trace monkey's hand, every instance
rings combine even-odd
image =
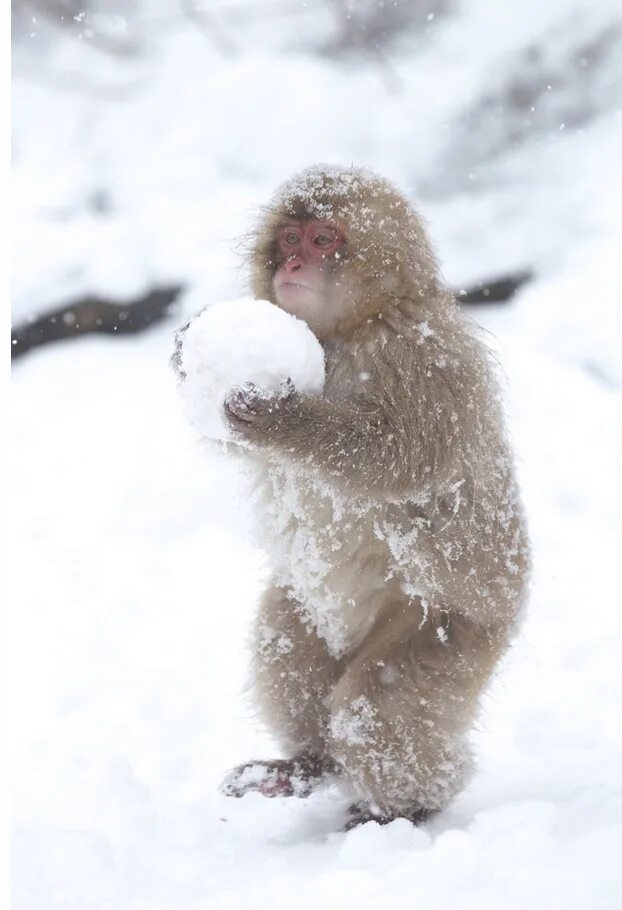
[[[266,797],[290,797],[307,798],[326,775],[337,772],[336,766],[329,760],[310,755],[302,755],[297,758],[266,761],[251,761],[232,770],[220,786],[220,791],[227,796],[240,797],[251,791],[257,792]]]
[[[249,382],[232,390],[224,401],[224,411],[228,422],[236,434],[253,441],[257,441],[273,426],[279,423],[295,406],[300,397],[290,379],[284,379],[278,391],[268,393]]]

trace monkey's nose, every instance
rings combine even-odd
[[[297,258],[292,258],[287,260],[286,259],[285,267],[287,272],[289,273],[297,271],[301,268],[302,262]]]

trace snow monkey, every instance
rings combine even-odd
[[[405,198],[387,181],[363,169],[313,166],[278,189],[253,237],[250,255],[253,293],[306,321],[321,342],[327,363],[324,393],[304,396],[290,385],[281,395],[266,399],[247,386],[231,392],[225,404],[226,416],[256,474],[258,502],[274,579],[261,601],[254,631],[253,688],[259,712],[286,754],[285,759],[244,764],[229,774],[222,791],[236,797],[252,789],[267,795],[307,795],[322,778],[335,773],[352,795],[351,825],[372,817],[383,823],[402,816],[417,822],[445,806],[464,785],[473,766],[468,737],[484,690],[516,630],[525,598],[529,561],[526,534],[491,357],[443,284],[421,222]]]

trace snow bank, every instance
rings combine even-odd
[[[14,54],[14,313],[20,318],[76,293],[131,296],[159,281],[182,280],[201,289],[201,305],[245,293],[233,242],[286,175],[319,159],[366,165],[419,194],[448,279],[457,285],[515,265],[532,264],[538,276],[509,306],[482,307],[477,317],[493,334],[509,384],[508,407],[534,546],[534,586],[527,623],[488,699],[476,739],[479,773],[446,813],[417,830],[398,822],[340,833],[346,807],[333,787],[299,799],[224,798],[217,786],[233,764],[279,754],[243,696],[249,657],[245,649],[265,571],[231,459],[201,451],[181,415],[168,364],[172,330],[165,324],[133,339],[91,338],[32,351],[14,370],[11,559],[15,583],[9,595],[13,766],[14,910],[165,910],[405,907],[471,910],[615,910],[622,894],[620,670],[622,615],[619,609],[621,414],[620,365],[621,105],[608,103],[599,73],[622,75],[620,0],[529,0],[506,4],[469,0],[430,21],[426,41],[404,35],[401,51],[358,65],[294,52],[329,6],[309,3],[305,27],[271,3],[218,4],[213,17],[231,28],[240,52],[224,58],[192,23],[171,28],[173,3],[136,0],[158,46],[125,76],[119,62],[56,29],[48,54],[41,44],[42,21],[27,23],[26,43]],[[566,99],[573,97],[585,119],[568,118]],[[196,311],[189,294],[182,313]]]
[[[229,430],[223,415],[223,404],[227,395],[233,388],[252,382],[259,394],[278,394],[287,380],[291,380],[298,391],[309,393],[322,392],[325,375],[324,354],[320,343],[305,323],[268,302],[245,297],[212,305],[198,315],[179,338],[178,367],[183,380],[180,386],[189,420],[205,437],[222,440],[229,438]]]

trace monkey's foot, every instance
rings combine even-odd
[[[347,832],[357,827],[370,821],[374,821],[380,825],[385,825],[399,818],[404,818],[416,826],[420,825],[432,815],[431,811],[423,809],[416,809],[401,813],[393,813],[383,814],[379,812],[375,812],[368,806],[355,804],[349,807],[348,812],[348,817],[342,831]]]
[[[330,760],[311,755],[305,755],[290,759],[263,761],[252,761],[235,768],[227,775],[220,787],[220,791],[227,796],[240,797],[251,791],[258,792],[266,797],[291,796],[302,798],[308,797],[326,775],[337,772],[337,768]]]

